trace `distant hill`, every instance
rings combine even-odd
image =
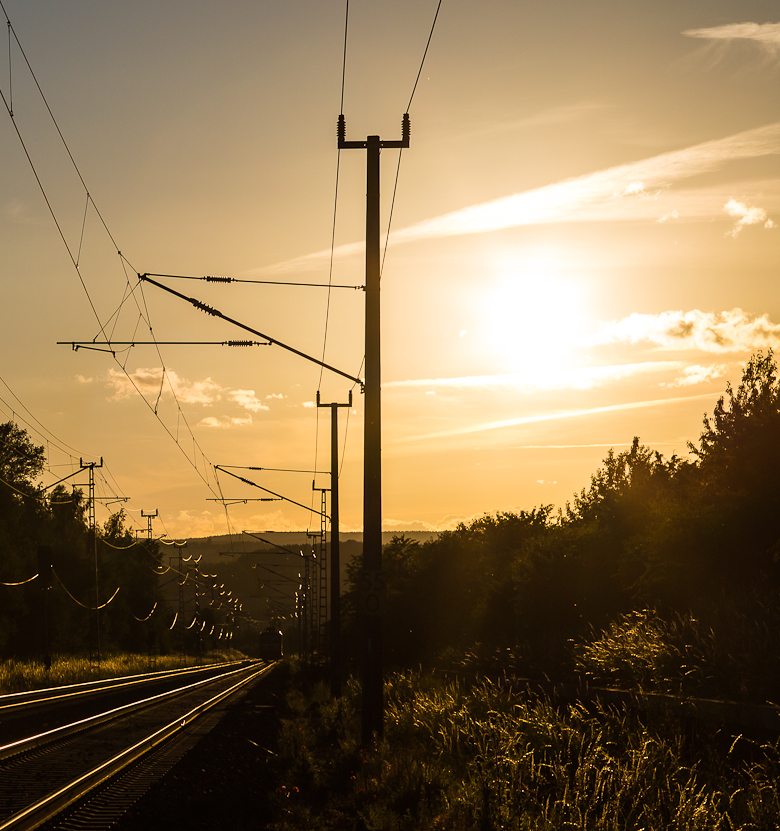
[[[279,547],[296,550],[303,546],[310,545],[312,541],[304,532],[281,532],[261,531],[252,533],[191,538],[187,540],[187,554],[196,557],[202,556],[205,562],[228,561],[232,558],[261,549]],[[394,531],[382,533],[382,545],[388,544],[394,536],[402,535],[420,542],[426,542],[439,536],[437,532],[404,531]],[[356,542],[362,544],[363,532],[345,532],[338,535],[341,543]]]
[[[199,603],[209,606],[219,602],[224,592],[232,592],[232,596],[242,599],[244,617],[261,629],[267,625],[273,616],[288,621],[295,602],[293,598],[300,582],[304,567],[299,552],[310,553],[311,545],[304,532],[263,532],[256,535],[224,535],[188,539],[185,549],[162,545],[164,563],[185,574],[194,573],[195,568],[205,578],[199,599],[193,581],[182,583],[177,575],[162,584],[161,589],[171,607],[188,617],[193,615]],[[349,563],[362,552],[362,533],[346,533],[340,535],[341,568],[339,577],[342,593],[346,590],[346,570]],[[423,542],[439,535],[428,532],[404,532],[407,536]],[[383,533],[383,545],[402,532]]]

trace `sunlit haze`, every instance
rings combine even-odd
[[[699,0],[676,4],[463,2],[444,0],[411,107],[411,148],[382,151],[382,284],[383,520],[385,530],[441,530],[484,513],[564,503],[589,482],[609,448],[626,449],[635,437],[668,457],[699,438],[702,420],[754,351],[780,343],[780,297],[775,289],[780,243],[780,115],[775,104],[780,73],[780,8],[764,1]],[[336,149],[336,120],[341,108],[345,11],[344,2],[133,2],[2,0],[16,36],[0,48],[0,89],[5,100],[0,129],[1,419],[13,418],[47,449],[45,485],[102,456],[100,522],[119,507],[109,497],[120,494],[133,525],[141,527],[141,511],[160,510],[155,532],[177,537],[256,531],[320,529],[318,491],[330,486],[329,412],[315,403],[354,400],[352,411],[341,410],[341,524],[344,531],[362,527],[362,395],[347,377],[363,377],[365,152]],[[348,139],[398,139],[438,2],[352,3],[350,10],[343,97]],[[159,282],[344,373],[339,375],[278,346],[228,347],[223,341],[263,340],[149,283],[139,283],[137,274],[232,277],[232,283],[154,276]],[[214,468],[218,464],[292,501],[251,501],[270,495]],[[74,350],[57,342],[112,342]],[[56,120],[47,113],[26,59]]]

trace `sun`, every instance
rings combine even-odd
[[[479,340],[486,355],[499,371],[528,376],[530,381],[536,378],[563,373],[580,364],[580,350],[590,323],[590,317],[584,281],[576,277],[561,256],[555,253],[546,252],[525,256],[503,254],[495,257],[488,280],[481,288],[478,305],[479,325]]]

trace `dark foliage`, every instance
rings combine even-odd
[[[471,666],[480,654],[493,668],[502,653],[513,671],[560,673],[570,664],[570,640],[584,638],[635,611],[652,608],[668,618],[692,613],[715,626],[728,606],[731,621],[752,622],[780,591],[780,385],[773,353],[757,353],[748,362],[738,389],[727,388],[711,416],[705,416],[700,442],[690,446],[691,459],[666,458],[635,438],[629,450],[608,454],[585,488],[556,516],[549,505],[525,511],[484,516],[424,544],[398,536],[385,548],[384,565],[389,588],[385,647],[391,660],[399,666],[444,666],[457,655],[468,656]],[[729,647],[739,650],[739,632],[730,634]],[[774,670],[767,667],[774,695],[778,694]],[[354,586],[361,563],[357,560],[350,575]]]
[[[103,652],[118,649],[141,653],[163,646],[167,628],[160,615],[144,622],[159,596],[155,571],[160,561],[156,543],[137,542],[126,528],[124,511],[113,514],[94,536],[87,525],[87,503],[81,490],[60,484],[47,493],[36,482],[44,467],[44,449],[33,445],[26,433],[12,422],[0,424],[0,608],[0,656],[7,658],[83,653],[97,648],[95,607],[113,599],[100,613],[100,647]]]

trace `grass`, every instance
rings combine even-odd
[[[529,831],[580,829],[591,831],[667,831],[776,829],[780,808],[780,750],[777,744],[761,744],[722,735],[714,727],[682,721],[675,711],[648,716],[620,709],[558,706],[547,698],[523,699],[508,685],[485,680],[469,685],[431,675],[407,672],[391,675],[386,682],[385,738],[373,748],[360,747],[359,687],[351,681],[342,699],[330,700],[324,685],[301,676],[289,698],[289,716],[282,721],[276,766],[278,777],[274,831],[350,829],[354,831],[456,831],[498,829]]]
[[[749,616],[725,601],[717,614],[710,614],[708,624],[692,614],[677,614],[665,619],[652,610],[627,613],[586,642],[572,645],[576,671],[594,683],[636,690],[750,701],[757,703],[780,699],[780,614],[777,605],[758,605]]]
[[[53,658],[51,668],[47,670],[43,662],[32,661],[8,660],[0,662],[0,694],[5,694],[85,682],[101,678],[118,677],[145,673],[150,671],[148,655],[120,653],[115,655],[106,656],[101,660],[99,674],[97,669],[86,657],[62,656]],[[244,655],[234,650],[224,650],[205,654],[202,663],[218,663],[224,661],[244,659]],[[155,670],[175,669],[183,666],[178,654],[157,657]],[[192,666],[195,659],[189,658],[184,661]]]

